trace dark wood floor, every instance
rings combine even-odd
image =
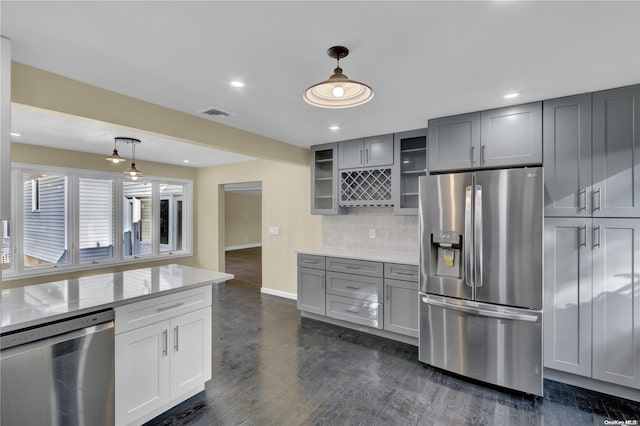
[[[262,282],[262,250],[260,246],[256,248],[252,248],[237,250],[225,251],[225,271],[235,276],[234,280],[230,280],[228,284],[237,284],[241,283],[251,287],[261,288]]]
[[[545,398],[535,398],[471,382],[424,365],[417,360],[417,348],[308,319],[302,319],[293,302],[260,294],[255,286],[240,279],[233,284],[223,284],[213,292],[213,339],[212,380],[207,383],[206,390],[149,423],[153,425],[477,425],[602,425],[609,420],[640,420],[640,404],[547,380],[544,385]]]

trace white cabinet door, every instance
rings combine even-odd
[[[168,334],[170,325],[169,321],[164,321],[117,335],[115,339],[115,399],[116,425],[125,425],[152,411],[161,407],[170,401],[170,389],[169,376],[167,372],[170,366]]]
[[[171,351],[171,395],[172,399],[195,389],[202,388],[205,382],[211,378],[211,309],[207,308],[177,317],[171,320],[170,332],[172,337]]]

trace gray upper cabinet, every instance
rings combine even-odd
[[[640,84],[593,93],[593,190],[592,211],[594,217],[640,217]]]
[[[640,224],[638,220],[630,219],[593,219],[593,378],[640,389],[640,283],[637,278],[640,267]]]
[[[429,172],[540,164],[542,163],[542,102],[526,104],[455,116],[429,120]]]
[[[338,164],[337,159],[338,147],[338,143],[330,143],[311,147],[311,214],[325,214],[327,215],[344,213],[344,210],[338,206]]]
[[[379,136],[344,141],[339,143],[339,169],[347,169],[363,167],[374,167],[392,165],[394,160],[393,143],[393,135],[383,135]]]
[[[479,167],[478,148],[480,144],[480,113],[465,114],[429,120],[428,125],[428,154],[429,172],[467,169]]]
[[[585,94],[544,101],[543,126],[544,165],[545,179],[545,216],[591,216],[592,150],[591,127],[591,94]]]
[[[392,171],[392,193],[394,208],[394,214],[399,215],[418,215],[418,178],[427,174],[427,129],[420,129],[418,130],[400,133],[394,135],[395,162]]]
[[[503,167],[515,165],[538,164],[542,163],[542,102],[533,103],[485,111],[481,112],[481,134],[480,163],[481,167]]]
[[[584,376],[591,377],[591,350],[592,316],[591,239],[592,233],[591,218],[546,218],[545,222],[544,279],[544,366],[562,371]]]

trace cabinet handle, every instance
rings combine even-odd
[[[485,162],[485,145],[482,145],[481,147],[480,162],[482,166]]]
[[[355,286],[345,285],[346,288],[353,289],[361,289],[361,287],[357,286]]]
[[[593,212],[600,211],[601,209],[601,193],[600,188],[598,188],[592,192],[592,203],[593,207],[592,210]],[[597,199],[597,204],[596,202]]]
[[[358,266],[346,265],[345,268],[349,269],[358,270],[361,268]]]
[[[168,306],[160,308],[157,309],[157,312],[160,312],[175,308],[181,306],[185,304],[182,302],[181,302]]]
[[[578,209],[581,210],[586,210],[586,188],[584,188],[579,191],[579,204]]]
[[[168,331],[165,329],[163,332],[163,356],[167,356],[168,354]]]
[[[596,225],[593,229],[593,242],[592,247],[600,247],[600,225]]]
[[[365,156],[365,162],[368,163],[369,159],[369,152],[368,147],[365,151],[366,155]]]
[[[349,312],[356,313],[356,314],[360,314],[360,310],[359,310],[355,308],[347,308],[349,309],[345,309]]]
[[[363,152],[361,148],[360,153],[360,164],[363,164]]]
[[[385,288],[386,299],[389,303],[391,299],[391,297],[389,285],[386,285]]]
[[[174,351],[179,351],[179,330],[178,326],[175,326],[174,329]]]
[[[471,146],[470,149],[470,159],[472,164],[476,163],[475,162],[475,146]]]
[[[397,275],[412,276],[416,276],[416,273],[410,272],[397,271],[393,271],[392,273]]]
[[[586,246],[586,225],[579,227],[579,232],[578,247],[584,246],[585,248]]]

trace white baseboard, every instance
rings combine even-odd
[[[260,242],[258,243],[252,243],[240,245],[237,245],[225,247],[225,251],[229,251],[236,250],[251,248],[262,247],[262,243]]]
[[[297,300],[297,294],[281,291],[262,287],[261,289],[261,293],[263,293],[288,299]]]

